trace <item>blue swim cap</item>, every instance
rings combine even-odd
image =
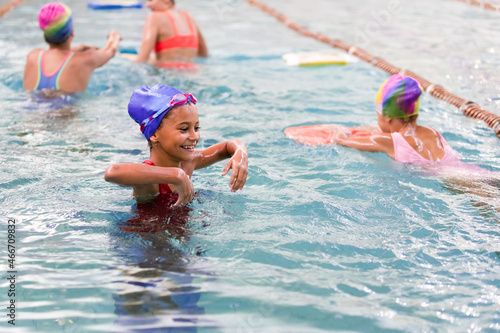
[[[161,85],[156,85],[152,87],[144,85],[133,92],[128,105],[128,111],[131,118],[141,126],[141,131],[148,141],[157,129],[166,113],[174,107],[185,104],[190,101],[196,104],[196,99],[188,94],[184,94],[180,91],[172,87]],[[192,98],[185,97],[186,99],[184,103],[178,103],[174,102],[174,96],[178,95],[191,96]]]

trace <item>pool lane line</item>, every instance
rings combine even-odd
[[[500,7],[496,6],[493,5],[487,2],[482,1],[478,0],[455,0],[459,2],[463,2],[471,5],[476,6],[483,9],[500,12]]]
[[[0,18],[1,18],[7,13],[14,8],[21,4],[24,0],[13,0],[9,2],[1,7],[0,8]]]
[[[474,102],[466,100],[451,93],[440,85],[434,84],[415,73],[409,70],[402,69],[391,64],[381,58],[375,56],[360,48],[348,44],[338,39],[332,39],[325,35],[320,33],[315,33],[300,25],[292,21],[283,14],[261,2],[256,0],[245,0],[250,4],[260,9],[269,15],[274,17],[289,28],[306,37],[312,38],[338,49],[340,49],[392,75],[399,74],[413,78],[419,82],[425,92],[456,107],[466,116],[475,119],[483,120],[489,127],[493,129],[497,137],[500,138],[500,116],[492,113],[484,109],[479,105]]]

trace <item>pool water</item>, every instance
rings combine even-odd
[[[0,20],[0,110],[0,182],[3,249],[7,248],[7,219],[16,219],[16,326],[9,325],[4,314],[1,331],[24,332],[310,332],[410,332],[500,332],[500,233],[497,188],[490,186],[490,197],[482,197],[427,172],[399,164],[382,154],[365,153],[337,146],[310,147],[297,144],[282,135],[287,126],[334,123],[350,126],[375,123],[374,95],[388,75],[366,63],[308,68],[287,67],[280,56],[289,52],[329,50],[327,46],[300,36],[245,2],[236,0],[178,1],[178,7],[189,11],[201,27],[209,46],[210,58],[198,60],[202,68],[193,72],[152,68],[117,57],[93,74],[86,94],[48,101],[21,89],[26,54],[34,47],[45,47],[35,20],[42,1],[25,2]],[[473,100],[492,112],[499,114],[500,71],[498,14],[455,1],[398,2],[398,13],[391,12],[385,0],[339,0],[287,1],[269,0],[265,2],[308,28],[359,46],[401,68],[408,68],[461,97]],[[159,202],[137,207],[130,190],[103,181],[104,170],[110,163],[141,162],[149,156],[146,142],[127,113],[127,104],[133,88],[160,83],[173,86],[197,96],[202,135],[201,148],[236,137],[244,141],[249,150],[249,177],[244,190],[235,194],[228,189],[229,176],[221,177],[223,162],[196,172],[192,178],[197,194],[192,204],[179,210],[167,209]],[[436,127],[465,161],[500,172],[500,141],[483,122],[465,118],[457,109],[427,95],[422,99],[420,124]],[[80,1],[68,1],[74,16],[76,42],[103,46],[107,31],[113,27],[122,33],[124,47],[139,47],[146,10],[91,11]],[[1,305],[7,307],[9,282],[2,280]],[[7,273],[7,252],[3,250],[2,270]]]

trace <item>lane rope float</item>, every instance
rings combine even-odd
[[[423,88],[425,92],[458,108],[467,117],[484,121],[489,127],[493,129],[497,137],[500,138],[500,116],[492,113],[484,109],[479,105],[474,102],[466,100],[451,93],[441,86],[430,82],[412,71],[403,69],[393,65],[381,58],[377,57],[362,49],[344,42],[338,39],[332,39],[321,33],[315,33],[289,19],[283,14],[261,2],[256,0],[245,0],[251,5],[274,17],[289,28],[306,37],[315,39],[318,41],[344,51],[390,74],[399,74],[408,76],[418,81]],[[465,0],[467,3],[472,1]],[[478,0],[472,0],[474,3]]]
[[[477,0],[455,0],[457,1],[466,3],[471,5],[476,6],[483,9],[500,12],[500,6],[495,6],[488,2]]]

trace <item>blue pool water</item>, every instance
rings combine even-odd
[[[287,67],[280,57],[287,52],[330,50],[324,45],[300,36],[244,2],[234,0],[177,1],[180,8],[189,10],[202,28],[212,56],[198,61],[202,66],[198,71],[187,73],[133,64],[118,56],[93,74],[86,94],[55,103],[66,108],[54,113],[55,106],[21,89],[25,57],[31,48],[45,46],[34,19],[43,1],[27,1],[0,20],[0,110],[0,196],[2,275],[7,273],[7,218],[16,219],[17,318],[15,328],[8,325],[4,309],[1,331],[30,332],[326,332],[336,330],[346,332],[496,332],[500,331],[500,232],[497,189],[490,186],[491,197],[483,197],[437,177],[396,163],[383,154],[363,153],[336,146],[306,147],[285,138],[282,131],[288,126],[329,123],[352,125],[375,123],[374,94],[388,75],[362,62],[340,67],[301,68]],[[361,43],[366,50],[404,68],[408,68],[464,98],[473,100],[494,113],[499,113],[500,66],[498,14],[457,2],[443,0],[401,1],[398,14],[390,12],[384,0],[340,0],[287,1],[269,0],[265,1],[302,25],[353,44]],[[249,149],[249,176],[244,191],[234,194],[228,190],[229,177],[220,177],[224,162],[199,171],[192,178],[198,196],[189,207],[175,212],[153,207],[149,217],[159,219],[174,216],[168,225],[156,223],[143,230],[136,224],[135,205],[130,190],[103,181],[104,170],[110,163],[141,162],[148,157],[146,142],[126,111],[129,95],[139,85],[169,84],[198,97],[203,147],[232,138],[240,138]],[[458,110],[427,95],[423,98],[420,123],[437,128],[464,160],[500,172],[500,142],[483,122],[465,118]],[[80,1],[67,1],[74,14],[76,42],[103,46],[108,29],[115,28],[124,35],[123,46],[138,47],[147,10],[91,11]],[[5,310],[9,285],[4,279],[0,286],[0,304]]]

